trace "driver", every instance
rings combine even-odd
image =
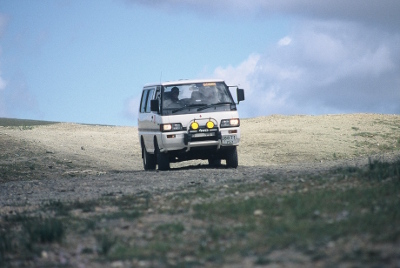
[[[171,90],[170,95],[168,99],[165,99],[164,106],[166,107],[170,106],[179,102],[179,88],[177,87],[173,87]]]
[[[179,101],[179,88],[177,87],[173,87],[171,90],[171,101],[175,103],[178,101]]]

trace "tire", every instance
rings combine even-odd
[[[143,164],[144,170],[155,170],[156,166],[156,158],[155,154],[151,154],[147,152],[144,144],[142,142],[142,154]]]
[[[219,159],[209,158],[208,161],[210,167],[220,167],[221,165],[221,159]]]
[[[156,159],[156,161],[158,165],[158,170],[164,171],[165,170],[169,170],[170,168],[170,164],[169,155],[166,153],[164,153],[160,152],[159,147],[157,142],[155,141]]]
[[[231,149],[230,148],[226,154],[226,164],[228,168],[237,168],[238,166],[238,159],[237,148],[236,146]]]

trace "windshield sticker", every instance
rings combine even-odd
[[[203,83],[203,86],[206,86],[204,87],[209,86],[216,86],[216,83],[214,82],[209,82],[207,83]]]

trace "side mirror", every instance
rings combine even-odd
[[[155,112],[159,112],[159,100],[157,99],[153,100],[152,99],[150,104],[151,106],[151,111]]]
[[[245,100],[244,89],[241,89],[237,88],[237,103],[239,103],[241,101]]]

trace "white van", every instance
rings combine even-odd
[[[239,102],[244,100],[244,90],[237,87],[228,87],[223,80],[182,80],[170,82],[148,84],[144,86],[139,109],[138,124],[138,131],[142,152],[144,170],[154,170],[158,164],[158,170],[169,170],[171,162],[178,162],[195,159],[205,159],[213,166],[220,166],[222,159],[226,160],[226,167],[236,168],[238,164],[237,146],[240,140],[240,122],[236,106]],[[229,88],[236,88],[237,104],[233,99]]]

